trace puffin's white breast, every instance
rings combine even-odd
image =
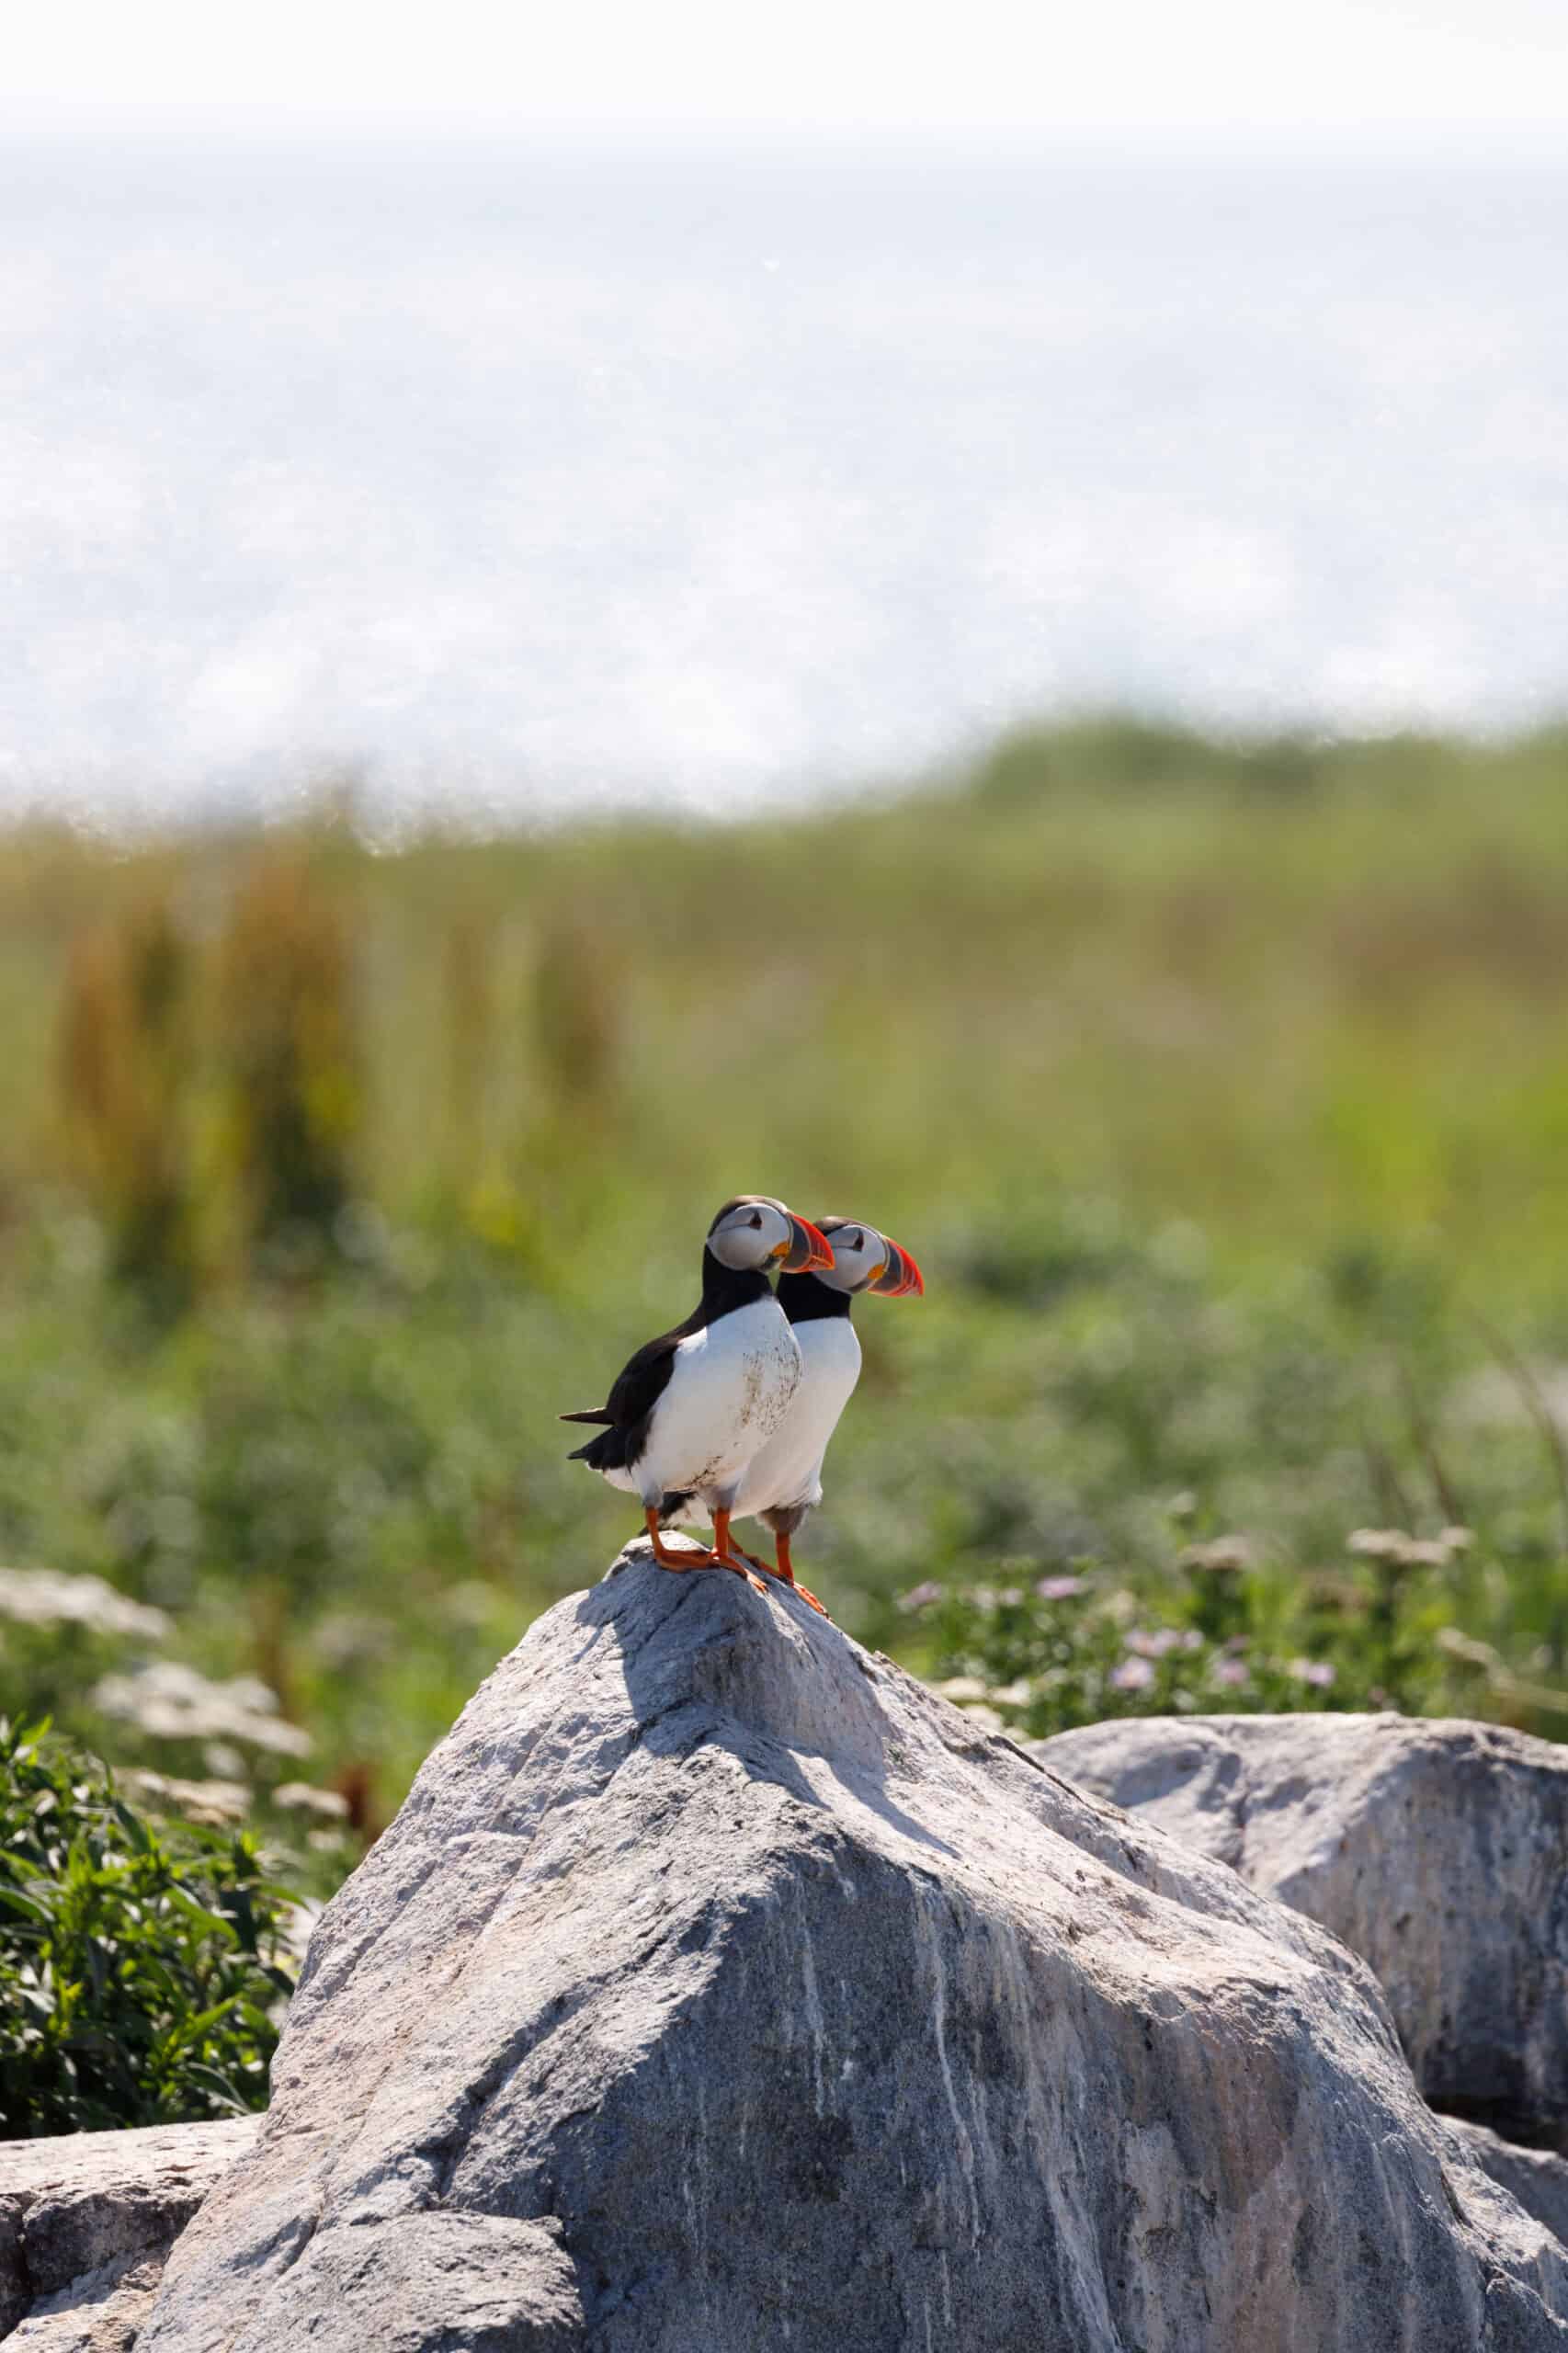
[[[657,1504],[668,1491],[693,1492],[710,1506],[728,1507],[741,1472],[779,1426],[801,1377],[801,1353],[787,1318],[772,1295],[726,1314],[678,1344],[668,1383],[653,1409],[644,1452],[633,1468],[638,1489],[645,1502]]]
[[[749,1461],[742,1474],[733,1509],[739,1515],[754,1514],[776,1506],[821,1501],[821,1466],[828,1445],[857,1383],[861,1367],[861,1349],[848,1316],[812,1319],[793,1328],[801,1357],[801,1376],[772,1436]],[[680,1514],[683,1522],[705,1525],[705,1513],[696,1510]]]

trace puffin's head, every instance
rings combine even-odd
[[[796,1215],[773,1197],[751,1195],[733,1198],[717,1213],[709,1231],[706,1246],[722,1264],[735,1270],[763,1269],[774,1266],[788,1273],[824,1272],[833,1267],[834,1252],[818,1228]]]
[[[894,1241],[865,1222],[837,1217],[822,1220],[822,1231],[828,1239],[833,1254],[833,1267],[821,1271],[820,1279],[833,1288],[850,1293],[869,1291],[887,1296],[924,1295],[923,1279],[914,1257]]]

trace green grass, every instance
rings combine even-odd
[[[859,1308],[867,1369],[798,1560],[844,1623],[931,1669],[1046,1672],[1044,1640],[895,1605],[912,1585],[1012,1586],[1081,1573],[1095,1597],[1083,1657],[1101,1671],[1107,1623],[1200,1625],[1206,1603],[1186,1548],[1234,1532],[1250,1540],[1239,1606],[1259,1656],[1334,1658],[1339,1693],[1474,1708],[1556,1733],[1568,1677],[1568,1527],[1531,1370],[1568,1359],[1568,743],[1215,745],[1177,732],[1108,722],[1012,740],[968,775],[822,816],[706,830],[624,823],[504,842],[430,840],[377,857],[345,824],[117,847],[36,830],[0,846],[0,1560],[96,1575],[169,1617],[162,1650],[217,1678],[258,1674],[316,1744],[306,1761],[213,1735],[153,1736],[94,1699],[138,1644],[89,1628],[0,1621],[0,1705],[42,1708],[116,1757],[196,1777],[239,1759],[253,1784],[335,1779],[373,1828],[485,1669],[544,1604],[597,1574],[634,1517],[566,1455],[558,1411],[597,1401],[631,1347],[689,1306],[703,1227],[729,1191],[755,1188],[885,1225],[921,1258],[927,1298]],[[1458,1518],[1475,1541],[1386,1591],[1350,1532],[1370,1523],[1428,1538]],[[121,979],[162,922],[176,941],[177,997],[132,1018]],[[335,1203],[341,1179],[354,1204],[327,1225],[275,1214],[278,1199]],[[330,1824],[314,1833],[324,1881],[355,1848]],[[1441,1630],[1491,1647],[1465,1662]]]

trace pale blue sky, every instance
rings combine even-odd
[[[43,100],[43,109],[284,108],[332,113],[502,117],[569,126],[595,120],[655,129],[689,123],[824,130],[1136,128],[1179,133],[1206,129],[1440,132],[1449,127],[1541,133],[1568,125],[1568,0],[1319,0],[1280,7],[1249,0],[792,0],[789,9],[744,8],[732,0],[533,0],[500,7],[472,0],[271,0],[265,9],[216,8],[205,0],[52,0],[51,6],[12,11],[0,57],[0,105]]]

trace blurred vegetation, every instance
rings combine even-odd
[[[1434,742],[1215,744],[1179,730],[1107,721],[1011,738],[969,773],[819,813],[706,829],[630,820],[496,841],[435,836],[378,853],[340,804],[284,831],[113,844],[35,826],[0,847],[0,1706],[56,1718],[119,1765],[240,1795],[265,1836],[295,1837],[319,1889],[339,1877],[483,1674],[541,1607],[597,1574],[636,1517],[566,1456],[558,1411],[594,1402],[631,1347],[690,1305],[702,1228],[722,1197],[751,1187],[887,1226],[920,1256],[927,1298],[860,1306],[867,1369],[798,1561],[841,1621],[1029,1732],[1118,1707],[1391,1704],[1483,1712],[1554,1735],[1568,1718],[1568,733],[1488,747]]]
[[[278,2009],[293,1985],[291,1972],[279,1965],[289,1898],[267,1878],[248,1833],[227,1836],[134,1811],[99,1766],[42,1731],[0,1721],[0,2140],[226,2116],[264,2106]]]

